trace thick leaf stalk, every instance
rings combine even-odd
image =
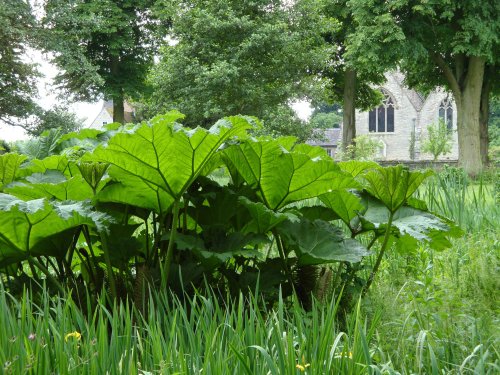
[[[162,284],[162,289],[168,288],[168,280],[173,256],[174,244],[176,238],[177,230],[177,226],[179,211],[179,207],[180,203],[179,200],[175,200],[173,206],[173,218],[171,227],[171,231],[167,251],[164,269]]]
[[[110,257],[108,244],[107,239],[107,234],[103,232],[102,231],[100,236],[101,242],[101,244],[106,264],[108,273],[108,277],[110,285],[110,287],[113,298],[117,298],[117,292],[116,283]]]
[[[285,271],[287,278],[293,290],[295,291],[295,288],[293,279],[291,271],[288,265],[286,252],[283,246],[283,244],[279,235],[276,231],[273,231],[274,238],[276,239],[276,243],[281,260],[282,259],[284,271]]]
[[[362,296],[365,296],[373,282],[375,276],[381,263],[384,254],[388,244],[389,238],[391,233],[391,229],[394,213],[390,212],[386,230],[380,251],[376,260],[375,264],[364,288],[363,289]]]

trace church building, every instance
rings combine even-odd
[[[421,151],[422,144],[428,135],[427,127],[432,124],[437,124],[442,118],[452,135],[452,148],[451,153],[439,156],[439,160],[446,161],[456,161],[458,157],[458,147],[456,106],[453,99],[452,94],[441,89],[433,91],[425,97],[421,94],[404,86],[403,82],[404,78],[402,73],[396,71],[386,73],[386,82],[378,88],[384,94],[384,99],[380,106],[369,111],[356,111],[355,117],[356,123],[356,136],[367,135],[377,140],[381,146],[376,159],[391,161],[426,161],[434,159],[432,155]],[[323,142],[314,142],[332,152],[342,138],[340,131],[335,133],[326,131],[327,139]],[[335,140],[327,138],[330,133],[335,136]],[[413,131],[415,136],[411,137]]]

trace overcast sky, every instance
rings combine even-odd
[[[53,85],[53,80],[57,73],[57,68],[51,64],[39,51],[28,51],[27,59],[38,63],[40,72],[45,76],[38,80],[39,98],[37,101],[44,109],[49,109],[57,104],[64,104],[57,96],[59,93]],[[85,120],[85,126],[90,125],[99,112],[102,106],[102,101],[94,103],[81,102],[73,103],[68,103],[70,111],[74,112],[78,117]],[[21,128],[7,125],[0,122],[0,138],[9,142],[21,139],[26,139],[27,136]],[[310,116],[312,110],[307,102],[298,102],[292,106],[301,118],[306,119]]]
[[[45,109],[49,109],[57,104],[64,104],[57,96],[59,93],[53,85],[53,80],[57,73],[57,70],[39,51],[31,50],[27,53],[26,59],[39,64],[39,71],[45,76],[38,80],[39,99],[37,100],[38,104]],[[85,125],[89,125],[98,114],[102,106],[102,102],[90,103],[79,102],[77,103],[67,103],[71,111],[75,113],[80,118],[85,119]],[[28,138],[21,128],[6,125],[0,123],[0,139],[11,141]]]

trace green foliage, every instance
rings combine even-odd
[[[309,123],[312,128],[317,129],[339,128],[342,121],[342,116],[334,112],[330,112],[326,113],[322,112],[317,112],[310,117]]]
[[[497,230],[500,217],[500,209],[495,205],[497,192],[496,185],[498,178],[494,178],[493,182],[488,182],[481,179],[476,183],[472,182],[463,169],[456,169],[448,167],[434,178],[429,180],[418,192],[419,197],[427,202],[430,209],[435,212],[454,221],[462,228],[468,232],[476,232],[480,230],[489,230],[493,231]]]
[[[394,66],[393,51],[385,50],[381,53],[376,53],[384,49],[384,44],[389,40],[400,38],[400,34],[396,28],[387,22],[377,22],[377,27],[370,30],[358,30],[358,24],[352,16],[356,11],[355,6],[351,2],[343,0],[334,2],[328,1],[310,2],[316,7],[315,12],[320,15],[315,26],[318,32],[322,37],[327,49],[329,56],[318,69],[319,75],[325,82],[325,95],[329,102],[340,103],[344,102],[344,92],[346,84],[345,72],[352,69],[356,73],[353,101],[352,105],[356,108],[368,109],[379,103],[381,98],[377,90],[373,88],[373,84],[380,84],[385,81],[384,72]],[[370,35],[370,39],[361,37],[362,32]]]
[[[342,151],[343,147],[340,143],[338,146],[337,158],[341,160],[358,160],[360,161],[373,160],[376,158],[382,147],[381,142],[377,139],[368,135],[362,135],[355,138],[353,144],[348,145],[345,151]]]
[[[252,134],[256,136],[270,136],[275,138],[280,137],[292,136],[297,138],[299,142],[305,142],[311,139],[317,139],[313,124],[304,121],[298,118],[294,110],[287,104],[285,105],[280,105],[274,108],[269,108],[263,116],[264,119],[260,128],[252,131]]]
[[[358,273],[370,253],[369,248],[383,236],[379,259],[392,242],[404,243],[408,251],[425,242],[437,248],[448,246],[452,225],[428,212],[424,205],[409,200],[428,173],[410,172],[401,167],[381,168],[374,163],[353,161],[338,165],[320,148],[297,143],[293,137],[274,139],[248,137],[254,118],[231,117],[220,120],[209,129],[199,128],[189,130],[176,122],[184,116],[174,111],[137,125],[112,125],[103,131],[91,130],[62,136],[55,144],[64,154],[26,162],[26,157],[10,154],[0,156],[3,194],[0,258],[0,272],[6,275],[9,288],[21,279],[41,281],[45,279],[61,291],[66,285],[86,286],[94,294],[107,287],[112,298],[133,297],[137,303],[144,303],[144,293],[137,294],[136,289],[146,290],[160,286],[181,293],[204,289],[207,281],[211,287],[236,293],[258,287],[268,301],[275,301],[279,284],[283,285],[283,296],[289,296],[298,287],[306,307],[309,292],[314,292],[319,280],[314,276],[306,289],[301,283],[308,275],[316,275],[316,267],[337,263],[339,271],[333,286],[339,288],[351,288],[361,280]],[[351,232],[350,239],[342,229],[346,225]],[[371,236],[371,243],[367,248],[363,241]]]
[[[489,159],[492,163],[494,165],[498,166],[500,163],[500,99],[497,97],[493,97],[490,101],[489,105],[490,109],[488,125],[489,155]]]
[[[314,33],[304,25],[300,14],[292,7],[281,7],[279,1],[271,0],[250,1],[218,0],[202,1],[198,0],[178,1],[180,10],[172,16],[172,38],[177,42],[162,46],[160,62],[153,69],[150,78],[154,91],[149,103],[151,115],[175,108],[186,114],[185,124],[190,127],[199,126],[207,127],[223,116],[243,114],[261,118],[268,135],[294,135],[306,140],[311,134],[310,128],[304,135],[304,127],[289,108],[290,101],[304,96],[309,91],[310,78],[307,70],[316,57],[315,51],[311,49]]]
[[[0,177],[1,175],[0,184],[0,191],[2,191],[3,187],[9,184],[15,180],[18,176],[18,170],[22,163],[26,160],[26,156],[15,154],[8,153],[0,156]]]
[[[56,77],[56,82],[69,96],[79,100],[94,100],[102,95],[106,98],[113,99],[115,103],[123,102],[124,97],[140,97],[146,88],[145,81],[146,75],[153,62],[153,56],[155,52],[155,36],[152,29],[155,24],[152,8],[154,2],[150,0],[118,1],[95,1],[83,2],[75,0],[50,0],[45,3],[45,14],[42,22],[44,29],[44,48],[53,54],[52,62],[62,70]]]
[[[398,257],[389,255],[383,266],[383,275],[372,290],[371,299],[365,306],[372,311],[380,312],[381,318],[376,346],[381,360],[397,368],[402,368],[401,373],[432,373],[432,371],[492,374],[497,373],[500,363],[496,349],[498,320],[494,311],[498,310],[498,277],[494,276],[495,270],[499,266],[498,237],[493,231],[475,230],[462,238],[453,241],[453,248],[437,253],[425,247],[420,248],[412,257]]]
[[[0,322],[5,326],[4,335],[0,335],[0,360],[5,372],[17,373],[33,368],[37,373],[67,372],[77,368],[80,374],[92,374],[108,368],[136,375],[157,371],[167,374],[181,373],[240,374],[300,374],[297,364],[307,368],[307,374],[341,373],[352,375],[364,374],[366,366],[376,366],[371,350],[366,350],[375,339],[376,320],[369,323],[360,312],[352,316],[346,333],[336,327],[337,306],[334,299],[325,306],[315,304],[310,314],[305,316],[298,302],[294,301],[290,307],[280,298],[275,308],[260,306],[258,298],[239,295],[235,298],[220,298],[215,292],[206,296],[198,293],[192,297],[180,299],[164,291],[151,293],[148,310],[141,314],[136,307],[121,302],[108,307],[102,298],[94,302],[96,308],[80,310],[72,298],[52,299],[47,291],[40,300],[29,294],[25,294],[22,302],[13,299],[11,295],[0,289]]]
[[[445,155],[451,152],[452,144],[452,133],[447,127],[446,123],[442,119],[436,124],[432,124],[427,127],[428,134],[427,135],[427,139],[424,140],[422,144],[422,152],[430,153],[433,157],[433,160],[436,161],[441,155]]]
[[[21,0],[5,0],[0,3],[0,120],[12,125],[21,125],[39,108],[33,100],[37,95],[36,83],[35,81],[39,74],[35,64],[27,62],[23,56],[29,46],[33,46],[36,33],[36,22],[29,2]]]
[[[84,202],[63,201],[51,203],[44,198],[33,200],[23,201],[12,195],[0,193],[0,224],[2,232],[0,236],[0,243],[2,250],[2,257],[0,261],[0,267],[12,264],[18,261],[41,255],[46,256],[63,257],[68,247],[73,240],[74,231],[69,233],[68,230],[79,227],[84,224],[94,226],[100,230],[105,230],[106,221],[110,221],[106,215],[92,211],[90,206]]]
[[[58,146],[58,142],[61,136],[61,130],[58,128],[53,128],[43,132],[39,137],[32,138],[27,140],[19,141],[15,142],[15,147],[18,152],[26,156],[31,159],[43,159],[49,156],[54,155],[57,151]]]
[[[33,136],[39,136],[51,129],[60,129],[61,134],[65,134],[77,131],[81,129],[83,125],[82,119],[77,118],[77,116],[66,108],[62,106],[56,106],[52,109],[42,111],[37,117],[36,123],[30,126],[27,130]]]

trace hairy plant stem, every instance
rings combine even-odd
[[[179,211],[180,200],[176,199],[173,204],[173,216],[171,226],[171,231],[169,241],[164,268],[164,272],[161,284],[162,284],[162,289],[166,289],[168,286],[168,281],[173,254],[174,244],[177,232],[177,228]]]
[[[30,266],[34,268],[35,267],[39,269],[47,278],[50,282],[54,284],[57,288],[63,295],[65,294],[65,290],[62,286],[44,265],[35,258],[33,256],[29,255],[27,259]]]
[[[110,257],[108,244],[107,240],[106,233],[102,232],[100,235],[101,245],[104,256],[105,261],[108,271],[108,278],[109,280],[112,297],[116,299],[117,295],[116,283]]]
[[[387,247],[388,241],[390,236],[392,223],[394,214],[395,213],[391,212],[388,220],[387,227],[381,247],[374,266],[365,286],[364,287],[362,293],[362,297],[364,297],[368,291],[370,287],[373,282],[375,275],[377,272],[379,267],[385,251]]]
[[[276,243],[281,260],[282,258],[284,270],[286,274],[288,280],[295,294],[295,288],[291,271],[288,266],[286,253],[285,253],[283,245],[281,241],[281,239],[276,231],[273,231],[274,238],[276,239]]]
[[[338,268],[337,269],[335,273],[335,277],[333,283],[332,283],[334,290],[338,286],[342,271],[343,265],[344,267],[345,262],[339,262]]]

